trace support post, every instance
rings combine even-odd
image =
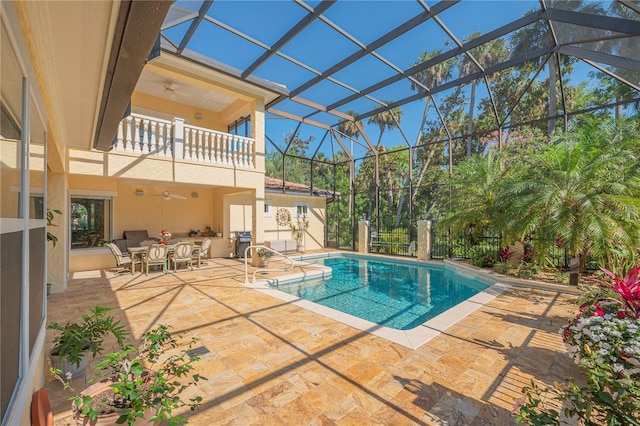
[[[360,220],[358,223],[358,231],[359,239],[358,252],[361,253],[365,253],[365,254],[370,252],[369,246],[370,240],[370,226],[369,221],[365,220]]]
[[[174,159],[184,159],[184,119],[176,117],[173,121],[173,151]]]
[[[432,221],[428,220],[421,220],[417,222],[418,228],[418,249],[417,258],[420,260],[427,260],[431,259],[432,243]]]

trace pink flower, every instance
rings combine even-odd
[[[610,271],[603,268],[600,268],[603,272],[614,280],[613,288],[623,299],[625,305],[628,309],[636,318],[640,318],[640,265],[630,271],[625,277],[620,277]]]

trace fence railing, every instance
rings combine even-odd
[[[503,244],[499,236],[484,236],[473,240],[464,235],[451,235],[445,232],[438,233],[432,230],[432,240],[431,257],[435,259],[442,259],[452,257],[469,259],[481,253],[491,255],[497,260],[498,255],[498,251]],[[526,242],[535,250],[542,251],[546,254],[543,263],[549,266],[553,266],[560,269],[568,269],[570,266],[571,256],[566,246],[554,240],[532,239]],[[585,262],[585,268],[591,270],[597,269],[598,265],[592,258],[588,257]]]
[[[374,253],[410,256],[416,256],[416,243],[411,241],[411,232],[409,228],[395,228],[392,230],[388,230],[372,231],[370,238],[370,251]],[[417,235],[414,231],[412,235]]]
[[[138,154],[163,158],[171,158],[209,164],[230,166],[251,169],[255,169],[255,143],[253,139],[186,124],[183,119],[177,118],[171,121],[137,114],[132,114],[123,119],[119,125],[117,135],[112,146],[112,151]]]

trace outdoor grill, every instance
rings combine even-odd
[[[252,237],[250,231],[237,231],[236,234],[235,241],[236,257],[240,258],[244,258],[245,250],[248,246],[250,246],[252,242]],[[250,251],[248,257],[251,257]]]

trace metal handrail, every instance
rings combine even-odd
[[[251,284],[255,284],[256,280],[256,273],[277,272],[285,272],[293,269],[294,265],[294,261],[289,257],[277,251],[263,245],[250,245],[245,248],[244,258],[245,260],[245,285],[249,285],[248,272],[248,251],[253,248],[260,249],[260,248],[265,249],[288,260],[290,262],[290,266],[284,269],[280,268],[267,268],[257,269],[253,272]]]

